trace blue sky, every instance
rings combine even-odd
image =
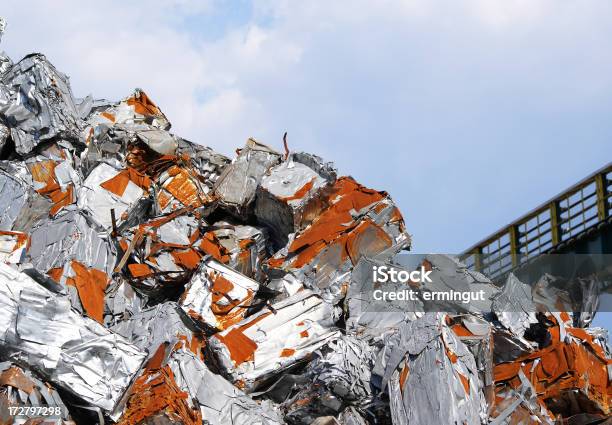
[[[1,47],[16,60],[28,52],[41,51],[71,78],[74,94],[119,99],[140,86],[165,110],[177,134],[230,154],[250,136],[280,149],[282,132],[288,131],[290,149],[311,151],[335,162],[342,174],[350,174],[366,185],[389,191],[402,210],[417,252],[460,252],[611,160],[612,156],[612,3],[607,1],[515,0],[307,1],[171,1],[125,2],[109,0],[102,3],[7,1],[0,12],[9,22]]]

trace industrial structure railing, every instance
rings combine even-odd
[[[551,252],[597,226],[608,222],[612,216],[612,162],[611,162],[555,197],[465,251],[460,257],[467,267],[484,273],[494,279],[503,276],[538,255]]]

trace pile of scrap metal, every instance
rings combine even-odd
[[[411,244],[401,213],[387,193],[366,188],[350,177],[338,177],[332,164],[308,153],[279,152],[250,138],[233,160],[170,133],[170,121],[141,89],[118,102],[74,98],[67,78],[38,53],[14,63],[3,53],[0,66],[0,424],[44,423],[69,424],[252,424],[462,424],[599,423],[609,416],[612,364],[605,330],[586,327],[590,320],[575,320],[575,314],[551,312],[530,288],[511,276],[502,289],[449,257],[430,255],[422,261],[432,272],[432,280],[422,290],[481,288],[488,296],[476,312],[469,308],[451,313],[424,313],[413,305],[397,303],[391,312],[368,311],[364,289],[372,264],[389,264]],[[12,407],[53,407],[56,416],[19,415]],[[553,290],[548,280],[537,290]]]

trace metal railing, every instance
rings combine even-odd
[[[612,162],[611,162],[555,197],[465,251],[460,257],[468,268],[482,272],[493,279],[504,275],[540,254],[554,252],[556,248],[565,244],[604,222],[608,222],[612,214]]]

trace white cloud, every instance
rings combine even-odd
[[[208,36],[206,25],[198,23],[202,15],[214,20],[219,9],[235,7],[218,1],[126,2],[110,0],[97,4],[73,1],[15,1],[5,7],[8,26],[2,45],[14,59],[33,50],[43,51],[58,68],[71,76],[75,93],[118,99],[138,86],[146,90],[172,120],[175,133],[230,154],[250,135],[281,148],[280,135],[287,129],[291,148],[320,152],[369,185],[389,190],[400,202],[421,249],[457,249],[466,246],[568,185],[612,153],[603,140],[612,136],[609,119],[612,84],[612,55],[608,47],[612,32],[612,3],[539,0],[503,0],[307,1],[271,0],[255,2],[247,17],[228,24],[220,35]],[[519,199],[509,200],[504,194],[530,184]],[[578,161],[572,141],[579,138],[586,148]],[[567,163],[563,176],[555,173],[557,163]],[[425,206],[413,205],[412,199],[430,199]],[[457,221],[470,232],[457,230]]]

